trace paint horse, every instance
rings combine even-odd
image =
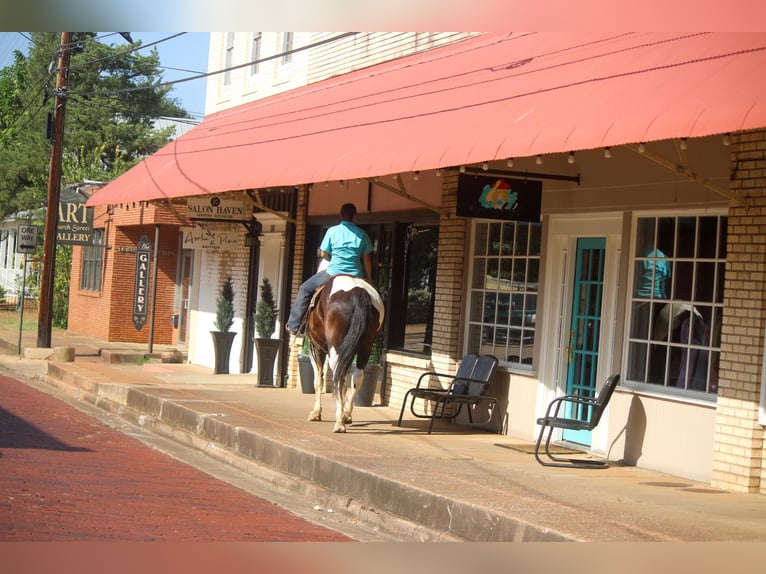
[[[353,401],[363,381],[363,370],[368,362],[373,344],[383,324],[384,318],[384,306],[380,294],[372,284],[361,278],[343,274],[332,276],[319,292],[315,303],[309,311],[305,330],[310,342],[310,355],[314,373],[315,397],[314,407],[309,416],[309,421],[321,421],[321,398],[324,387],[324,362],[329,358],[329,367],[332,374],[333,391],[336,407],[336,418],[333,432],[346,432],[346,425],[352,422]],[[347,390],[347,378],[350,374],[350,386]]]

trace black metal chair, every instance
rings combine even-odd
[[[473,353],[464,357],[455,375],[427,371],[419,376],[416,386],[408,390],[403,401],[397,426],[401,426],[403,415],[409,399],[410,410],[416,418],[430,418],[428,433],[432,432],[433,424],[437,417],[449,422],[454,422],[465,404],[468,408],[469,424],[478,424],[473,422],[473,411],[475,406],[485,400],[494,409],[499,405],[495,397],[483,394],[492,380],[498,361],[493,355],[477,355]],[[422,387],[423,381],[434,376],[450,379],[449,385],[445,388]],[[416,399],[433,402],[432,413],[419,414],[415,408]],[[491,421],[491,411],[489,418],[481,424]]]
[[[600,390],[597,396],[592,398],[578,395],[567,395],[554,399],[548,406],[545,416],[537,419],[537,424],[542,425],[535,447],[535,457],[540,464],[546,466],[586,468],[603,468],[608,466],[608,462],[604,460],[577,458],[556,456],[550,452],[550,443],[553,432],[555,428],[575,430],[592,430],[597,426],[620,379],[620,374],[614,374],[609,377]],[[585,420],[559,414],[563,405],[569,405],[573,408],[584,407],[589,411]],[[547,430],[547,436],[545,442],[544,453],[548,460],[541,459],[540,447]]]

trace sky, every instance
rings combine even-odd
[[[173,38],[179,32],[129,32],[134,41],[141,41],[144,46],[154,42],[159,52],[163,81],[173,81],[191,77],[207,72],[207,66],[209,42],[209,32],[188,32]],[[206,78],[174,84],[170,95],[180,101],[182,106],[195,118],[202,119],[205,107]],[[13,51],[17,50],[27,54],[29,33],[9,32],[0,32],[0,68],[7,66],[13,62]],[[117,46],[127,45],[127,41],[118,34],[111,35],[107,32],[99,32],[98,35],[103,43],[111,43]],[[147,47],[141,54],[147,54],[152,47]]]

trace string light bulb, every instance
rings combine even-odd
[[[419,179],[419,171],[415,171],[413,175],[413,179],[414,181],[418,181]]]
[[[489,167],[487,162],[483,162],[481,168],[482,166],[482,170],[487,171]]]
[[[543,161],[542,157],[541,155],[537,155],[535,161],[536,164],[538,165],[542,165]]]
[[[681,138],[679,144],[680,149],[685,150],[688,148],[687,138]]]
[[[441,177],[441,169],[436,169],[435,172],[436,177]]]
[[[508,158],[508,159],[506,163],[507,167],[512,167],[514,166],[514,162],[513,158]]]
[[[466,170],[465,166],[461,165],[459,169],[460,173],[465,173],[466,171]]]
[[[725,146],[730,146],[731,144],[731,135],[730,133],[726,133],[723,138],[722,143]]]
[[[612,156],[611,150],[610,147],[605,147],[604,152],[604,156],[606,159],[610,159]]]
[[[569,152],[567,160],[569,164],[574,164],[576,160],[575,159],[575,153],[573,152]]]
[[[646,145],[644,142],[640,142],[638,146],[638,149],[639,153],[644,153],[646,150]]]

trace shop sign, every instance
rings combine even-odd
[[[137,330],[141,330],[147,319],[148,292],[149,278],[149,269],[151,257],[151,244],[146,235],[143,235],[137,244],[136,253],[136,263],[133,308],[133,312],[132,317],[134,325]]]
[[[79,245],[91,245],[93,238],[93,208],[86,207],[85,203],[90,196],[74,187],[62,189],[60,196],[56,242],[60,244]]]
[[[200,228],[183,228],[182,241],[183,249],[206,249],[228,251],[237,250],[244,246],[243,231],[223,230],[216,230],[198,227]]]
[[[217,196],[212,197],[190,198],[187,201],[188,215],[190,219],[200,219],[230,221],[240,221],[249,220],[252,215],[252,208],[249,213],[246,213],[245,202],[237,200],[233,200],[223,199]]]
[[[539,222],[541,213],[542,182],[538,180],[515,179],[461,174],[458,180],[458,199],[456,212],[458,216],[480,218],[523,221],[530,222]]]

